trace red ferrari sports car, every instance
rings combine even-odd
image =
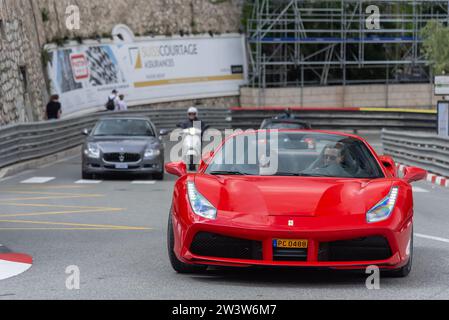
[[[266,131],[261,130],[242,133],[230,137],[200,165],[198,172],[188,174],[185,163],[170,163],[166,165],[166,172],[180,177],[176,183],[168,228],[168,251],[173,268],[180,273],[198,272],[212,266],[251,267],[258,266],[307,267],[345,269],[363,269],[373,264],[392,276],[405,277],[411,272],[413,257],[413,195],[410,183],[424,179],[426,172],[420,168],[409,167],[404,177],[399,177],[393,158],[385,156],[379,157],[370,145],[358,136],[334,132],[294,130]],[[316,144],[316,149],[310,150],[308,143],[312,139]]]

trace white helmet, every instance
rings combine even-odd
[[[198,115],[198,113],[199,113],[197,108],[193,107],[191,107],[189,108],[187,113],[190,114],[194,114]]]

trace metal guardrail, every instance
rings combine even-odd
[[[350,130],[354,131],[361,130],[380,130],[385,129],[414,130],[430,132],[436,132],[437,126],[437,115],[432,113],[418,112],[392,112],[370,111],[347,110],[339,109],[335,110],[329,109],[317,110],[307,109],[305,110],[295,110],[293,113],[300,119],[310,123],[314,129],[319,129],[326,130],[330,129],[335,130]],[[245,109],[234,108],[231,112],[233,128],[248,129],[255,129],[259,128],[264,119],[273,117],[281,113],[283,110]]]
[[[384,153],[393,156],[397,161],[407,165],[422,167],[430,172],[443,176],[449,177],[449,138],[440,137],[435,134],[431,134],[415,132],[402,132],[387,130],[382,130],[382,139],[384,147]]]
[[[176,124],[186,117],[185,109],[153,109],[141,109],[131,110],[127,112],[107,113],[100,113],[90,114],[64,120],[19,124],[0,127],[0,168],[15,164],[21,162],[47,156],[77,147],[82,144],[85,138],[82,134],[82,129],[91,129],[99,119],[103,117],[124,115],[128,116],[149,117],[157,127],[159,129],[171,129],[176,127]],[[210,126],[219,129],[225,129],[230,125],[225,120],[228,114],[227,109],[210,109],[200,108],[201,116]]]
[[[141,116],[150,118],[159,129],[168,129],[175,128],[177,123],[186,117],[184,109],[156,109],[146,106],[142,106],[123,113],[94,113],[65,120],[12,125],[0,128],[0,168],[21,162],[47,156],[79,146],[85,140],[81,133],[83,129],[91,129],[99,118],[114,115]],[[393,129],[436,132],[436,114],[422,113],[378,112],[326,110],[306,110],[294,112],[298,117],[311,123],[315,129],[352,130],[381,129],[385,128]],[[258,128],[264,119],[273,117],[281,112],[277,110],[255,110],[235,109],[229,110],[221,108],[200,108],[201,118],[213,128],[222,130],[228,128],[243,129]],[[415,157],[410,160],[420,164],[417,160],[424,151],[433,158],[421,161],[429,164],[428,169],[438,173],[446,167],[445,175],[449,175],[449,151],[441,146],[442,151],[435,155],[437,143],[434,147],[427,146],[423,150],[413,147],[407,149],[407,143],[399,145],[397,140],[390,141],[386,135],[386,144],[399,160],[409,164],[405,155],[416,153]],[[410,135],[416,138],[418,134],[414,133]],[[402,148],[396,150],[392,147]]]

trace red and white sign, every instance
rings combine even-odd
[[[89,78],[89,68],[87,59],[85,55],[83,54],[71,54],[70,57],[71,64],[75,81],[80,82]]]
[[[26,271],[31,268],[33,260],[31,256],[23,254],[9,253],[0,254],[0,280],[4,280],[18,275]]]

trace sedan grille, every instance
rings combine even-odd
[[[127,153],[107,153],[103,155],[103,157],[104,161],[108,162],[125,163],[130,163],[139,162],[141,158],[141,154]]]
[[[191,245],[190,249],[193,254],[206,257],[252,260],[262,260],[262,242],[228,237],[210,233],[201,232],[196,235]]]

